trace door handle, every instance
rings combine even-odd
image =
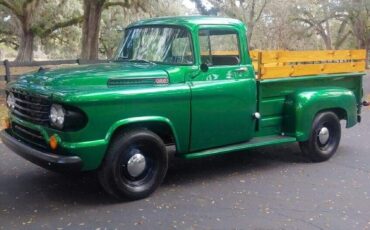
[[[247,72],[247,67],[241,67],[239,68],[234,70],[234,72],[240,73]]]

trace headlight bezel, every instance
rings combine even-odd
[[[76,131],[81,129],[86,126],[87,122],[87,117],[85,113],[81,110],[75,107],[60,104],[56,103],[53,103],[50,108],[49,117],[49,121],[50,127],[58,130],[67,131]]]
[[[52,104],[50,108],[49,117],[51,126],[59,129],[63,129],[65,120],[66,112],[62,105],[58,104]]]

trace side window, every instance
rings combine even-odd
[[[237,32],[232,30],[199,30],[199,39],[201,51],[201,57],[202,63],[215,66],[220,65],[238,65],[240,62],[240,56]]]
[[[173,40],[171,48],[171,53],[172,63],[192,64],[193,62],[193,56],[192,52],[191,41],[189,37],[180,37],[182,38],[177,38]]]

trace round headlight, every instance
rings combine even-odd
[[[65,118],[65,111],[63,107],[60,105],[54,104],[51,106],[50,113],[50,122],[52,126],[62,129],[64,124]]]
[[[16,102],[15,103],[15,98],[13,93],[9,93],[7,97],[7,104],[8,108],[11,108],[9,109],[14,110]]]

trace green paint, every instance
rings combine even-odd
[[[38,125],[21,119],[11,114],[11,121],[40,132],[47,142],[51,135],[57,135],[60,140],[58,154],[77,155],[83,160],[83,170],[92,170],[99,167],[113,136],[117,130],[130,126],[151,127],[153,124],[171,131],[176,145],[177,155],[186,158],[202,157],[270,145],[307,140],[313,118],[317,112],[324,110],[333,110],[342,112],[349,128],[356,124],[362,95],[362,73],[325,75],[256,81],[248,51],[245,25],[238,20],[197,16],[150,19],[132,24],[129,28],[144,26],[180,26],[187,29],[191,33],[194,63],[189,65],[178,65],[120,62],[63,68],[26,75],[7,86],[8,90],[21,89],[33,94],[47,96],[52,102],[79,108],[86,114],[89,123],[83,128],[76,131],[60,131],[45,125]],[[207,72],[201,72],[200,44],[198,35],[199,29],[214,30],[231,30],[237,33],[240,55],[240,65],[210,66]],[[168,80],[168,84],[152,84],[155,78]],[[257,122],[252,115],[260,111],[261,119]],[[107,84],[113,80],[116,84]]]
[[[224,147],[216,148],[211,149],[193,153],[182,155],[182,157],[188,159],[192,159],[206,157],[215,155],[219,155],[238,151],[242,151],[255,148],[266,146],[281,144],[292,143],[297,141],[297,139],[293,137],[275,136],[267,136],[265,137],[257,137],[253,139],[250,141],[233,145],[229,145]]]

